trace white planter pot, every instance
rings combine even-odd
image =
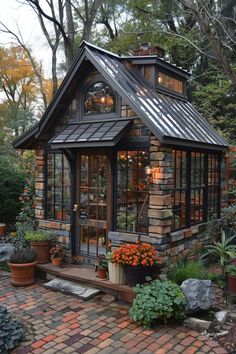
[[[115,284],[126,284],[126,278],[125,276],[123,267],[121,265],[108,262],[108,266],[109,278],[110,282],[114,283]]]

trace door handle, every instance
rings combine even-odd
[[[78,205],[76,204],[74,204],[73,212],[74,210],[74,212],[78,211]]]

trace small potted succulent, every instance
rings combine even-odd
[[[30,242],[30,244],[31,248],[35,249],[37,254],[37,262],[40,264],[50,263],[50,255],[51,241],[53,237],[53,233],[43,230],[38,230],[36,231],[27,231],[25,235],[25,240],[29,242]]]
[[[227,285],[227,290],[232,293],[236,294],[236,265],[231,264],[226,267]]]
[[[65,254],[64,250],[60,245],[56,244],[50,250],[51,260],[53,265],[58,266],[60,266],[62,263],[63,257],[64,259],[64,254]]]
[[[9,259],[8,266],[10,268],[12,276],[12,280],[11,283],[15,286],[27,286],[33,284],[34,282],[35,267],[37,262],[36,259],[36,251],[33,249],[29,248],[25,248],[25,249],[20,248],[14,250]]]
[[[105,255],[102,255],[98,256],[98,263],[95,264],[95,272],[99,273],[98,274],[98,278],[102,279],[106,279],[107,278],[108,266],[108,261]]]

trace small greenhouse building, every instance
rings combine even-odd
[[[66,247],[68,256],[71,261],[86,264],[93,264],[99,254],[104,254],[110,244],[114,247],[124,242],[135,242],[139,240],[150,243],[156,248],[167,262],[172,263],[183,257],[194,254],[209,240],[202,233],[203,227],[211,214],[220,217],[221,203],[221,163],[228,144],[193,107],[186,96],[186,88],[189,77],[188,73],[164,60],[162,50],[158,47],[140,51],[130,56],[119,56],[83,41],[78,56],[39,123],[13,142],[16,149],[34,149],[36,158],[36,187],[35,213],[40,229],[53,229],[57,235],[58,241]]]

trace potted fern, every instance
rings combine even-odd
[[[14,250],[9,259],[8,266],[9,267],[11,271],[12,277],[11,283],[15,286],[27,286],[33,284],[34,282],[35,267],[37,262],[36,259],[36,252],[35,250],[30,248],[25,248],[27,249],[18,249]]]
[[[42,230],[38,230],[36,231],[27,231],[25,235],[25,240],[29,242],[31,247],[31,248],[35,249],[37,256],[37,262],[40,264],[50,263],[50,255],[51,241],[53,237],[52,233],[47,231]]]

